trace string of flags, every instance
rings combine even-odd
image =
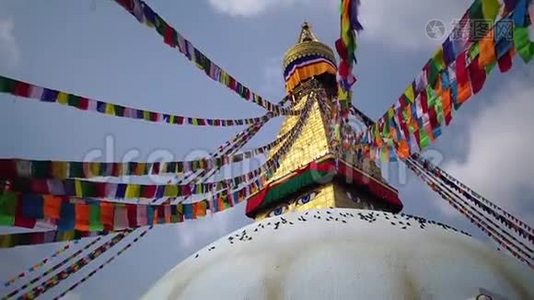
[[[438,183],[432,180],[432,177],[411,160],[407,160],[407,166],[417,175],[434,191],[438,194],[459,212],[469,219],[471,223],[472,223],[479,228],[501,246],[508,250],[513,255],[521,261],[527,263],[530,267],[534,267],[531,256],[518,246],[505,237],[480,218],[481,213],[475,216],[476,209],[464,201],[463,204],[460,197],[456,196],[449,190],[449,191]],[[489,220],[495,228],[499,228],[497,225],[486,218],[486,220]],[[505,230],[501,229],[504,233],[513,238],[512,236],[508,234]]]
[[[534,58],[534,43],[529,39],[527,27],[531,24],[526,8],[527,0],[518,1],[516,6],[506,7],[507,15],[482,32],[473,33],[476,20],[480,17],[480,12],[488,1],[477,0],[460,23],[464,31],[470,32],[472,36],[450,36],[434,54],[418,76],[407,88],[395,104],[372,126],[358,136],[360,142],[371,146],[370,156],[383,162],[410,157],[412,148],[425,149],[441,135],[441,126],[451,124],[453,107],[456,111],[473,95],[478,93],[484,85],[487,76],[497,64],[501,72],[507,72],[511,68],[513,55],[518,52],[526,64]],[[490,16],[494,20],[497,14],[493,12]]]
[[[79,231],[74,230],[66,231],[51,230],[49,231],[36,231],[20,233],[6,234],[0,235],[0,248],[10,248],[18,246],[36,245],[72,241],[77,241],[81,239],[98,237],[110,234],[110,232],[106,231],[95,232]],[[48,223],[51,220],[47,220]]]
[[[237,163],[242,161],[267,152],[278,145],[287,138],[287,133],[266,145],[234,155],[226,155],[187,161],[159,162],[150,163],[142,162],[93,162],[71,161],[34,160],[14,159],[0,159],[0,179],[28,178],[41,179],[60,179],[75,178],[112,177],[154,175],[175,174],[199,170],[208,170],[221,167],[233,163]],[[238,139],[242,139],[245,134],[238,137]],[[229,145],[234,144],[231,141]]]
[[[102,269],[122,254],[127,250],[134,244],[138,242],[147,234],[152,227],[148,227],[148,228],[144,230],[140,233],[130,242],[124,246],[115,254],[107,259],[106,261],[90,272],[85,276],[74,283],[70,287],[54,298],[55,300],[63,298],[67,293],[73,290],[85,282]]]
[[[268,172],[278,164],[278,159],[274,159],[280,155],[274,155],[260,167],[247,173],[231,178],[213,182],[200,182],[192,184],[165,184],[161,185],[151,184],[118,183],[108,182],[102,182],[71,178],[67,179],[48,179],[26,178],[17,177],[6,182],[10,190],[23,193],[42,195],[59,196],[65,196],[89,198],[126,199],[175,197],[188,196],[207,193],[215,189],[219,190],[236,187],[241,184]],[[293,140],[295,137],[296,125],[290,135]],[[279,151],[285,151],[283,146]],[[310,110],[307,106],[306,110]]]
[[[176,223],[205,216],[208,210],[215,213],[234,206],[244,200],[250,195],[258,191],[267,181],[270,176],[279,167],[279,161],[287,152],[302,129],[305,120],[308,116],[313,100],[308,100],[300,120],[290,132],[289,137],[272,156],[260,169],[262,176],[253,177],[248,180],[248,184],[230,193],[230,187],[221,188],[221,191],[206,199],[196,202],[171,204],[169,200],[162,204],[139,204],[112,202],[84,197],[55,196],[47,193],[40,195],[32,193],[24,193],[12,191],[16,184],[10,187],[11,191],[5,190],[0,196],[0,224],[7,226],[17,226],[29,228],[33,228],[38,220],[56,225],[59,231],[94,232],[110,232],[150,225]],[[14,241],[8,234],[1,244],[6,245],[39,243],[43,240]],[[105,199],[116,199],[116,197],[94,197]]]
[[[358,11],[360,3],[360,0],[341,0],[341,4],[340,9],[341,13],[340,22],[340,37],[335,43],[335,47],[340,59],[338,70],[338,99],[341,103],[343,108],[348,108],[351,97],[351,87],[357,81],[353,73],[353,65],[357,62],[355,52],[357,47],[356,38],[356,34],[364,29],[359,21],[358,16]]]
[[[210,153],[209,157],[213,159],[214,158],[225,155],[232,155],[239,150],[255,136],[259,131],[265,123],[259,123],[248,126],[244,131],[237,134],[232,140],[234,141],[233,146],[228,140],[225,144],[220,145],[215,153]],[[207,180],[217,172],[221,168],[215,168],[217,169],[212,169],[206,172],[206,170],[202,170],[199,172],[189,172],[181,179],[176,182],[179,184],[187,182],[189,184],[195,180],[199,181]],[[205,176],[205,179],[200,177]]]
[[[265,99],[252,91],[213,62],[190,42],[166,22],[143,1],[139,0],[114,0],[119,4],[140,22],[151,28],[154,28],[158,34],[162,36],[163,42],[172,48],[177,48],[187,59],[193,63],[211,79],[225,86],[236,93],[242,98],[246,100],[254,103],[277,115],[285,115],[298,114],[286,108],[284,108]]]
[[[98,247],[73,263],[66,268],[57,273],[29,291],[26,291],[22,296],[21,294],[22,299],[33,299],[38,297],[47,291],[56,286],[60,283],[68,279],[72,275],[76,273],[81,269],[91,262],[116,245],[129,235],[131,232],[122,232],[117,234],[108,241]]]
[[[127,118],[151,122],[175,125],[207,126],[220,127],[241,126],[266,121],[273,117],[274,113],[269,113],[261,117],[241,119],[217,119],[190,117],[139,109],[84,97],[62,91],[46,88],[29,83],[6,77],[0,75],[0,92],[9,94],[20,97],[34,99],[44,103],[49,103],[72,107],[87,112],[94,112],[104,114],[109,116]]]
[[[445,182],[450,182],[455,185],[458,189],[462,189],[464,195],[468,194],[468,197],[473,197],[477,200],[481,202],[481,206],[483,207],[487,206],[496,212],[491,214],[500,215],[496,218],[501,219],[505,219],[509,221],[512,225],[508,226],[512,228],[517,227],[522,227],[525,231],[525,236],[534,234],[534,229],[524,222],[490,201],[486,199],[453,177],[448,174],[440,168],[432,164],[417,153],[412,156],[421,165],[426,166],[438,177]]]
[[[77,245],[78,241],[76,241],[67,243],[57,250],[51,255],[46,257],[33,265],[28,269],[9,279],[4,283],[4,287],[8,287],[12,285],[26,277],[35,271],[39,270],[43,267],[50,261],[72,248],[73,246]]]
[[[488,201],[484,203],[475,197],[465,189],[460,186],[455,179],[450,179],[442,174],[439,168],[432,168],[429,163],[422,159],[417,159],[417,160],[410,158],[409,160],[413,163],[414,161],[418,163],[420,168],[437,180],[438,180],[450,190],[454,191],[460,194],[478,208],[508,228],[512,230],[522,237],[526,239],[531,243],[534,244],[534,234],[527,229],[525,229],[518,225],[512,220],[500,213],[494,208],[499,207]],[[522,223],[530,229],[531,229],[527,224]]]
[[[74,259],[84,251],[90,248],[97,243],[102,239],[102,237],[98,237],[71,255],[47,270],[20,287],[12,291],[4,297],[7,299],[14,296],[23,291],[32,285],[40,281],[45,278],[50,274],[51,274],[65,265],[70,261]]]
[[[520,220],[516,218],[488,200],[482,197],[443,171],[439,167],[435,166],[418,154],[414,152],[406,161],[408,167],[444,199],[449,202],[452,206],[466,216],[472,222],[480,228],[491,237],[501,237],[496,240],[500,245],[504,245],[511,253],[522,261],[527,262],[526,257],[531,259],[530,254],[533,251],[526,245],[513,236],[510,232],[498,226],[490,217],[491,217],[515,232],[521,237],[533,243],[534,239],[532,228]],[[487,222],[482,221],[479,217],[469,215],[464,205],[452,201],[451,197],[454,192],[457,198],[463,197],[473,203],[474,207],[464,200],[466,205],[483,217]],[[483,227],[480,222],[499,228],[508,238],[496,233],[489,226]],[[371,125],[375,124],[372,120],[362,113],[357,111],[356,108],[354,114],[359,113],[364,120]],[[440,187],[448,189],[449,194],[438,188]],[[517,244],[511,244],[510,239]]]

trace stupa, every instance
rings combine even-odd
[[[288,116],[280,130],[279,137],[298,129],[298,136],[266,186],[248,199],[246,212],[255,222],[205,247],[175,267],[147,292],[145,299],[441,299],[534,299],[534,277],[531,270],[509,257],[449,226],[421,218],[400,213],[403,207],[396,190],[382,179],[380,170],[373,162],[359,155],[343,156],[332,136],[336,134],[329,119],[336,107],[336,61],[332,50],[317,39],[309,24],[305,23],[302,27],[297,43],[288,50],[283,60],[286,91],[292,98],[293,108],[306,110],[304,120],[297,116]]]

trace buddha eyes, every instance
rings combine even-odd
[[[310,201],[314,199],[317,194],[315,191],[300,197],[300,198],[297,199],[296,203],[298,204],[296,205],[303,205],[310,202]]]
[[[288,206],[286,205],[282,205],[277,207],[270,212],[269,211],[268,217],[272,217],[280,215],[284,213],[288,210]]]
[[[294,203],[298,206],[303,205],[308,203],[315,198],[318,193],[317,191],[314,191],[309,193],[298,198],[297,199]],[[272,210],[267,214],[267,217],[272,217],[281,215],[285,213],[289,210],[289,204],[282,204],[284,205],[280,205]]]

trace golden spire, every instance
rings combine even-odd
[[[335,65],[336,63],[335,57],[333,52],[331,48],[324,44],[320,42],[316,36],[312,31],[311,26],[308,22],[304,22],[302,26],[300,34],[296,44],[287,51],[284,56],[283,63],[284,69],[290,64],[296,60],[305,56],[318,55],[329,60]]]
[[[314,41],[318,42],[319,41],[311,29],[311,25],[307,22],[305,21],[302,26],[302,28],[299,36],[298,43],[302,43],[308,41]]]

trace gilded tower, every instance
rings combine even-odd
[[[283,59],[284,75],[286,92],[291,96],[293,109],[306,111],[299,116],[288,116],[283,123],[278,136],[290,135],[292,130],[299,129],[294,141],[267,185],[260,191],[249,198],[246,211],[247,215],[258,220],[294,211],[301,211],[334,207],[343,208],[358,208],[399,212],[402,208],[402,204],[398,198],[397,191],[382,179],[380,170],[373,162],[358,155],[341,157],[332,142],[331,112],[335,107],[335,95],[337,90],[336,77],[336,62],[333,50],[319,41],[308,23],[304,23],[296,44],[287,51]],[[275,147],[269,155],[273,156],[279,149]]]

